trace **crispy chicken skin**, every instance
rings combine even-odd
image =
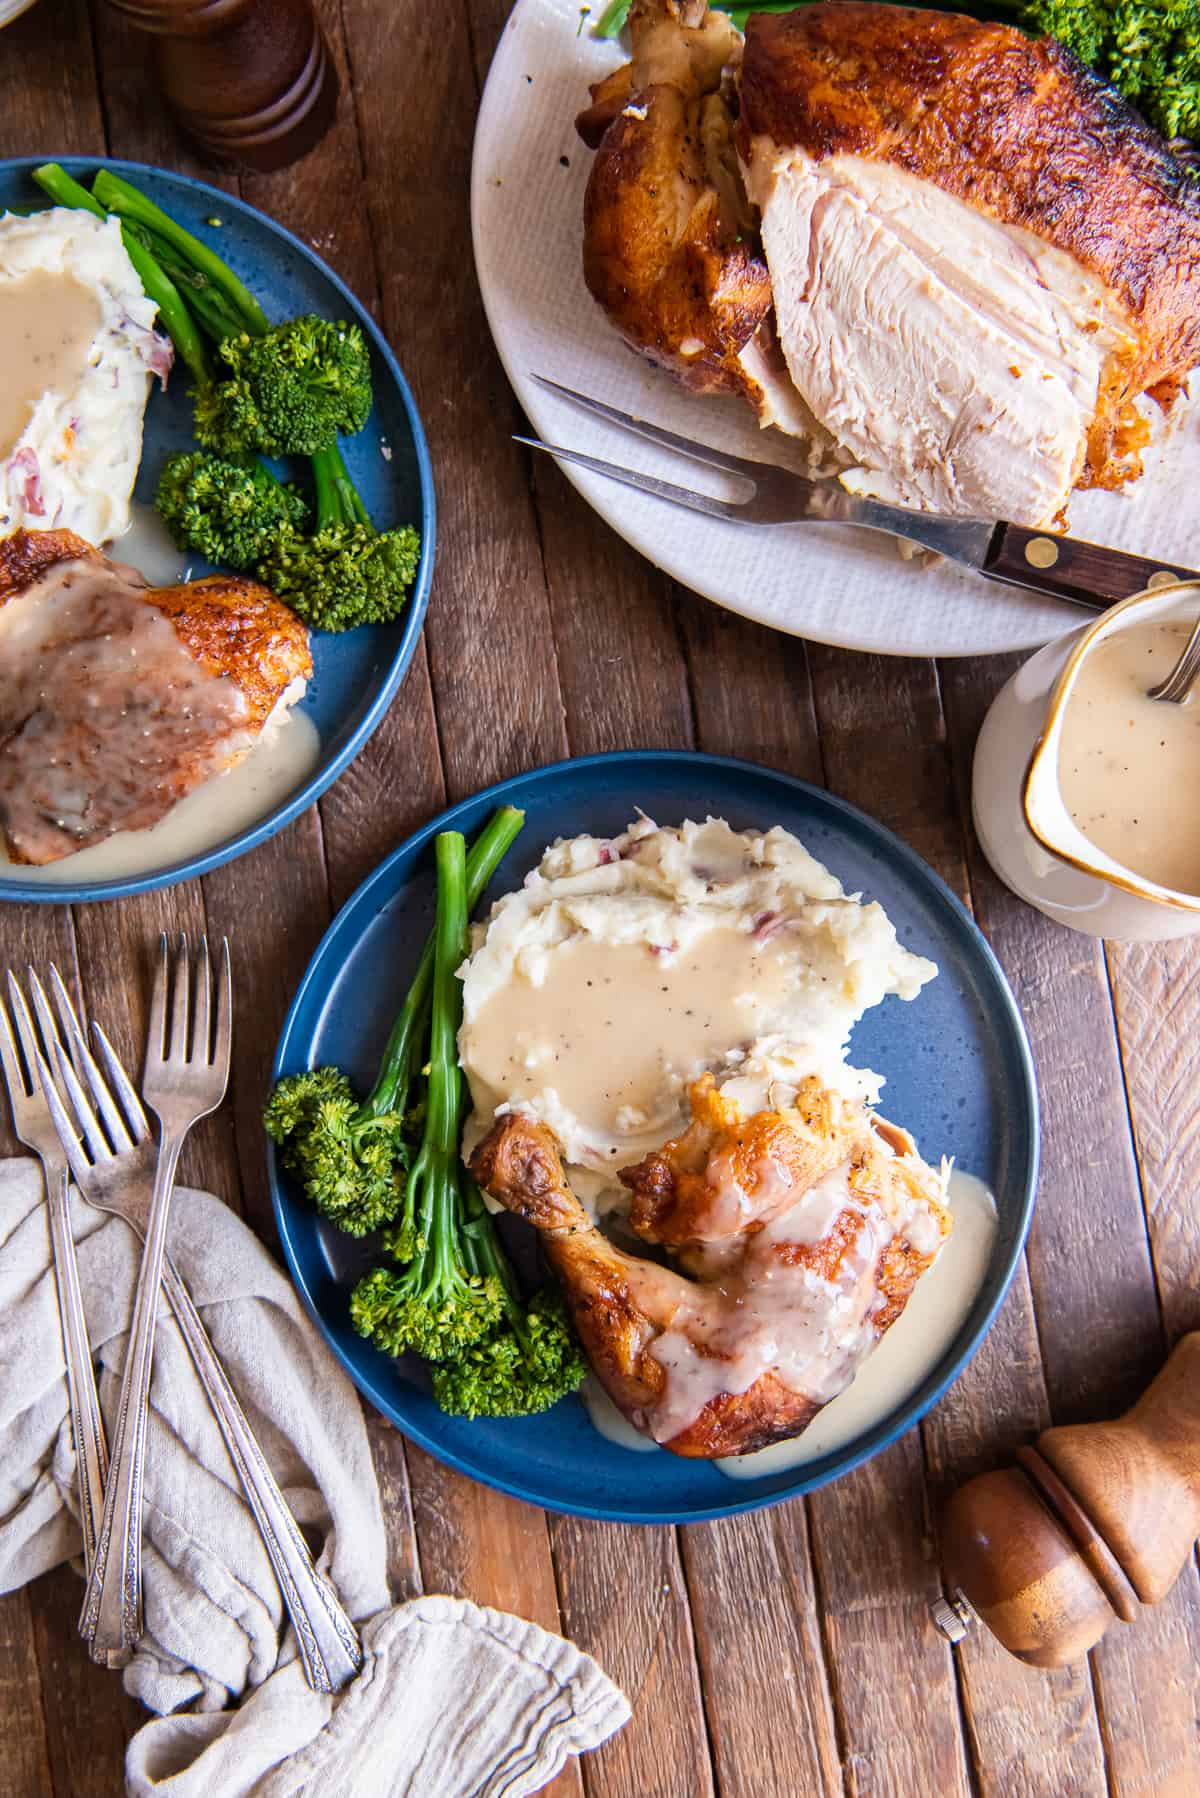
[[[726,1242],[730,1237],[761,1228],[848,1156],[862,1129],[862,1110],[810,1077],[804,1081],[788,1114],[764,1110],[744,1119],[737,1106],[722,1097],[710,1074],[696,1082],[692,1095],[693,1120],[684,1134],[619,1175],[632,1194],[629,1224],[643,1240],[676,1250]]]
[[[748,163],[755,138],[807,152],[814,160],[849,154],[888,162],[1008,226],[1024,228],[1072,257],[1116,296],[1133,328],[1137,347],[1108,370],[1080,484],[1110,486],[1140,471],[1135,451],[1146,433],[1131,415],[1131,402],[1145,391],[1169,404],[1200,357],[1200,187],[1153,129],[1052,39],[1032,40],[1012,28],[959,16],[854,0],[838,0],[783,15],[754,14],[749,22],[741,68],[739,152]]]
[[[631,18],[634,58],[592,89],[592,103],[575,122],[582,138],[598,148],[585,198],[584,275],[590,291],[629,344],[698,392],[745,392],[748,384],[737,359],[771,310],[770,284],[736,166],[732,117],[721,87],[725,67],[740,51],[741,38],[725,17],[690,3],[681,13],[673,0],[638,0]]]
[[[56,861],[122,830],[148,828],[196,786],[244,758],[279,701],[313,672],[307,629],[268,589],[244,577],[225,575],[155,589],[72,533],[17,531],[0,541],[0,661],[8,677],[0,686],[0,831],[12,861],[41,864]],[[220,693],[213,710],[198,697],[203,690]],[[30,604],[6,615],[7,606],[27,595]],[[143,620],[141,602],[157,616]]]
[[[223,573],[169,587],[145,589],[145,601],[167,616],[191,657],[211,672],[234,679],[248,705],[248,727],[259,731],[284,690],[296,679],[309,679],[313,669],[307,629],[294,613],[262,585],[246,577]],[[26,590],[59,563],[78,560],[108,562],[96,548],[68,531],[32,532],[21,529],[0,540],[0,608]]]
[[[808,1081],[795,1109],[742,1118],[706,1077],[693,1088],[694,1122],[684,1135],[621,1176],[634,1194],[631,1222],[643,1237],[691,1257],[700,1279],[621,1250],[601,1232],[570,1189],[553,1136],[542,1123],[515,1113],[500,1118],[472,1156],[473,1172],[492,1197],[538,1230],[547,1257],[562,1281],[589,1362],[614,1401],[631,1422],[677,1455],[707,1458],[747,1453],[800,1433],[833,1393],[787,1382],[786,1346],[773,1363],[767,1350],[754,1377],[746,1380],[746,1357],[757,1297],[791,1286],[798,1312],[767,1312],[768,1341],[785,1341],[789,1327],[803,1341],[831,1317],[817,1316],[810,1293],[842,1291],[864,1314],[854,1349],[834,1376],[847,1384],[863,1355],[895,1320],[950,1228],[939,1177],[919,1159],[904,1132],[875,1131],[869,1114]],[[791,1239],[779,1218],[839,1164],[846,1164],[846,1200],[813,1240],[803,1228]],[[722,1362],[730,1369],[729,1390],[723,1383]],[[731,1182],[741,1199],[730,1205]]]

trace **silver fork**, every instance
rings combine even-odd
[[[809,477],[772,464],[734,456],[651,423],[535,373],[530,377],[542,388],[608,422],[693,461],[718,469],[742,482],[743,497],[723,500],[664,479],[528,436],[515,436],[519,443],[685,509],[729,522],[747,525],[780,525],[813,522],[851,524],[902,538],[957,561],[989,579],[1024,588],[1096,610],[1151,587],[1192,576],[1194,571],[1173,569],[1155,561],[1078,540],[997,520],[950,516],[910,509],[851,493],[836,480]]]
[[[212,1025],[211,974],[207,941],[201,937],[193,1017],[191,965],[185,937],[181,936],[172,980],[164,935],[151,1003],[143,1094],[160,1119],[161,1132],[112,1446],[112,1457],[95,1563],[88,1581],[79,1627],[95,1660],[112,1667],[126,1666],[143,1631],[141,1559],[144,1459],[153,1350],[170,1201],[180,1153],[189,1128],[218,1107],[226,1090],[230,1060],[231,999],[228,945],[224,945],[214,1031]],[[105,1160],[108,1145],[93,1115],[90,1131],[82,1116],[84,1143],[98,1165]],[[144,1168],[154,1153],[148,1137],[133,1149],[133,1161]],[[67,1082],[66,1055],[57,1058],[60,1076]]]
[[[363,1660],[357,1633],[327,1582],[316,1571],[299,1530],[217,1356],[187,1288],[169,1257],[163,1254],[163,1286],[250,1504],[296,1633],[308,1682],[319,1691],[336,1691],[354,1677]],[[87,1201],[124,1219],[144,1240],[149,1223],[152,1186],[152,1148],[148,1123],[131,1081],[102,1029],[92,1026],[105,1074],[95,1061],[56,969],[50,968],[50,982],[57,1018],[43,1022],[43,1038],[53,1053],[67,1108],[43,1061],[41,1070],[55,1124],[69,1150],[73,1172]],[[78,1138],[93,1148],[90,1162]]]
[[[10,970],[7,977],[10,1004],[20,1043],[20,1057],[6,1010],[0,1000],[0,1058],[17,1137],[40,1158],[44,1175],[54,1271],[64,1346],[70,1414],[76,1453],[78,1494],[85,1575],[91,1576],[103,1507],[108,1454],[91,1353],[69,1213],[69,1167],[36,1072],[40,1044],[20,988]]]

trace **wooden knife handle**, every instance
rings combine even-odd
[[[990,577],[1098,610],[1152,586],[1183,579],[1200,579],[1198,572],[1066,537],[1003,523],[997,524],[983,561],[983,572]]]

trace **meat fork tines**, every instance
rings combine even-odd
[[[37,1154],[43,1166],[53,1266],[63,1337],[69,1407],[76,1454],[76,1473],[85,1574],[93,1567],[102,1516],[104,1488],[108,1467],[107,1445],[97,1391],[70,1217],[68,1163],[38,1074],[39,1061],[58,1033],[43,986],[31,968],[27,978],[33,1000],[33,1016],[19,982],[10,970],[7,976],[8,998],[17,1033],[0,1001],[0,1063],[8,1092],[16,1136]],[[51,965],[48,977],[58,1015],[73,1015],[70,1000],[56,968]]]
[[[800,482],[806,490],[816,484],[771,465],[732,455],[671,431],[537,374],[531,377],[539,385],[600,418],[703,465],[713,467],[748,484],[748,491],[742,499],[719,499],[687,487],[580,452],[518,434],[513,440],[681,507],[732,522],[765,523],[796,516],[797,495],[793,482]]]
[[[584,453],[525,436],[515,437],[520,443],[677,506],[727,522],[749,525],[828,523],[854,524],[905,538],[979,569],[995,528],[989,521],[919,512],[851,492],[836,479],[810,476],[770,463],[735,456],[662,427],[537,374],[531,377],[539,386],[599,418],[690,460],[719,470],[741,482],[746,490],[741,498],[723,499]]]

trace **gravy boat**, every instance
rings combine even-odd
[[[995,698],[981,729],[973,764],[973,810],[976,832],[987,859],[1001,880],[1022,899],[1058,922],[1090,935],[1120,940],[1161,940],[1200,933],[1200,893],[1185,893],[1162,887],[1107,855],[1078,828],[1062,800],[1058,774],[1059,754],[1068,705],[1083,665],[1098,645],[1135,626],[1150,623],[1194,623],[1200,608],[1200,579],[1159,584],[1114,606],[1091,623],[1045,646],[1020,668]],[[1199,788],[1179,795],[1180,828],[1200,831]]]

